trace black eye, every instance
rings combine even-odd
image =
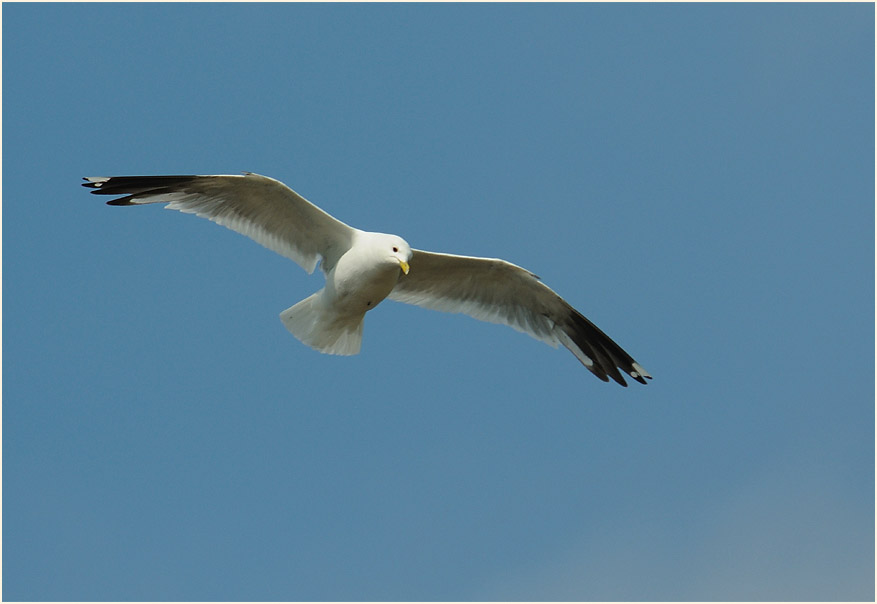
[[[394,246],[392,249],[394,253],[398,252],[399,251],[397,247]]]

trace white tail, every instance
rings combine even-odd
[[[280,313],[280,319],[288,330],[302,342],[323,353],[341,355],[354,355],[360,353],[364,315],[340,317],[325,308],[322,298],[323,290],[321,290]]]

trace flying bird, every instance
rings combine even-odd
[[[462,313],[481,320],[508,325],[556,348],[560,344],[569,349],[582,364],[601,380],[627,385],[619,369],[643,385],[651,376],[623,349],[528,270],[500,259],[463,256],[412,249],[406,241],[395,235],[363,231],[339,221],[275,179],[251,173],[239,175],[141,176],[86,177],[83,186],[93,189],[92,194],[121,196],[106,203],[117,206],[166,203],[166,208],[201,216],[235,231],[296,262],[310,274],[319,264],[326,278],[325,287],[279,314],[282,323],[297,339],[323,353],[349,356],[360,352],[364,315],[386,298],[441,311]]]

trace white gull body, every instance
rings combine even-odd
[[[326,354],[351,355],[360,352],[365,314],[386,298],[442,311],[463,313],[482,320],[508,325],[555,347],[560,344],[570,350],[591,372],[603,381],[613,380],[627,386],[619,369],[643,385],[651,376],[620,346],[527,270],[500,259],[460,256],[412,249],[403,239],[395,235],[363,231],[346,225],[314,205],[277,180],[255,174],[234,175],[86,177],[84,185],[96,194],[122,196],[107,203],[113,205],[167,204],[167,208],[201,216],[247,236],[266,247],[293,260],[311,274],[319,263],[327,281],[324,288],[279,314],[287,329],[302,342]]]

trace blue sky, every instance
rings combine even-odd
[[[874,597],[874,11],[872,4],[692,5],[10,5],[3,9],[3,596],[9,600],[196,600],[715,599],[868,600]],[[630,352],[656,379],[624,389],[595,379],[572,356],[502,327],[386,301],[367,316],[362,354],[350,359],[319,355],[285,332],[277,313],[322,287],[322,280],[232,231],[158,207],[110,208],[78,186],[87,175],[225,173],[253,171],[280,179],[349,225],[400,234],[416,248],[505,258],[535,272]]]

